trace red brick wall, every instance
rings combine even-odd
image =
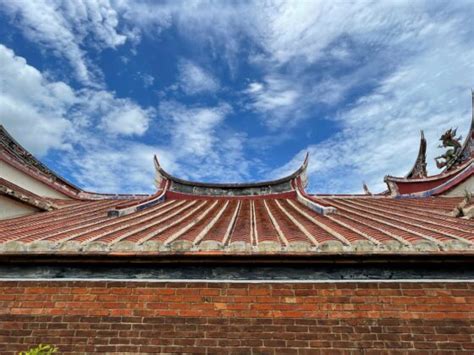
[[[39,343],[51,343],[57,345],[62,353],[113,352],[166,352],[266,354],[283,353],[293,354],[336,353],[373,354],[388,353],[387,349],[395,350],[391,354],[413,351],[419,354],[445,353],[470,354],[474,353],[474,283],[461,282],[451,283],[322,283],[300,284],[201,283],[133,282],[23,282],[0,282],[0,353],[14,353]]]

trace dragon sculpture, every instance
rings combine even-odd
[[[451,165],[456,159],[458,154],[462,147],[461,143],[462,137],[456,137],[457,128],[453,130],[452,128],[444,133],[439,140],[443,142],[438,148],[447,148],[447,151],[443,154],[435,158],[436,164],[439,169],[443,168],[443,167]]]

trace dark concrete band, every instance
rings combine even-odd
[[[435,280],[474,280],[474,268],[464,264],[426,264],[422,263],[405,265],[393,263],[394,264],[358,264],[346,265],[342,264],[326,265],[312,265],[290,264],[286,265],[270,264],[264,265],[174,264],[142,265],[138,264],[120,265],[89,264],[85,265],[53,264],[30,265],[22,264],[6,264],[0,265],[0,279],[40,279],[44,278],[61,279],[126,279],[149,280],[279,280],[309,280]]]

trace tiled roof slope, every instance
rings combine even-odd
[[[454,188],[462,183],[474,178],[474,90],[471,97],[472,101],[472,113],[470,129],[462,145],[454,158],[446,162],[446,167],[441,173],[431,176],[427,176],[426,148],[427,144],[422,131],[421,136],[419,152],[417,158],[413,167],[408,174],[404,177],[385,176],[384,180],[388,184],[389,194],[393,196],[416,197],[424,197],[444,195]],[[453,131],[450,128],[442,137]],[[455,149],[448,145],[444,147],[451,150]],[[457,141],[458,137],[453,140]],[[442,155],[437,158],[442,158]]]
[[[35,157],[9,134],[3,125],[0,124],[0,162],[4,162],[25,174],[55,190],[60,192],[70,198],[87,199],[85,200],[96,199],[125,199],[130,198],[139,199],[146,198],[148,195],[140,194],[133,195],[127,194],[111,194],[95,193],[82,190],[50,169]]]
[[[236,254],[284,254],[423,253],[434,254],[460,251],[464,254],[474,252],[474,221],[451,217],[450,213],[462,199],[458,198],[435,197],[422,199],[395,199],[388,197],[343,197],[313,198],[322,205],[336,207],[337,213],[322,215],[307,207],[294,196],[284,194],[271,197],[239,197],[199,198],[176,195],[163,202],[142,210],[119,217],[108,217],[108,210],[125,205],[130,201],[107,200],[71,202],[57,210],[24,217],[0,221],[0,250],[2,254],[31,253],[68,254],[72,253],[113,254],[145,254],[173,255],[182,253],[199,255]]]
[[[466,192],[464,197],[441,196],[453,189],[470,188],[474,174],[474,157],[465,153],[456,168],[431,177],[425,176],[425,143],[422,136],[420,151],[413,173],[403,178],[388,177],[389,193],[360,195],[309,195],[305,191],[308,156],[294,173],[281,179],[254,183],[224,184],[193,182],[174,177],[163,169],[155,157],[157,192],[152,195],[114,195],[90,193],[79,190],[69,201],[45,200],[17,188],[5,181],[5,193],[44,203],[51,202],[51,211],[0,221],[0,256],[26,256],[39,254],[72,256],[92,255],[172,257],[178,255],[212,256],[273,255],[281,256],[358,255],[474,255],[474,211],[471,193]],[[0,157],[19,165],[24,164],[5,149]],[[472,152],[473,134],[463,146],[463,152]],[[474,132],[474,122],[470,131]]]

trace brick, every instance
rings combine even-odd
[[[7,344],[24,344],[50,340],[66,347],[62,351],[81,353],[98,351],[137,352],[147,349],[156,352],[173,351],[177,353],[189,352],[226,353],[315,353],[308,350],[318,350],[323,354],[347,350],[356,353],[362,348],[378,354],[390,348],[390,354],[411,351],[418,353],[472,352],[474,289],[462,282],[453,284],[434,283],[417,285],[402,283],[284,284],[155,283],[111,282],[63,282],[51,284],[37,281],[28,283],[18,282],[11,284],[0,282],[0,330],[0,352],[18,352],[24,348],[8,348]]]

